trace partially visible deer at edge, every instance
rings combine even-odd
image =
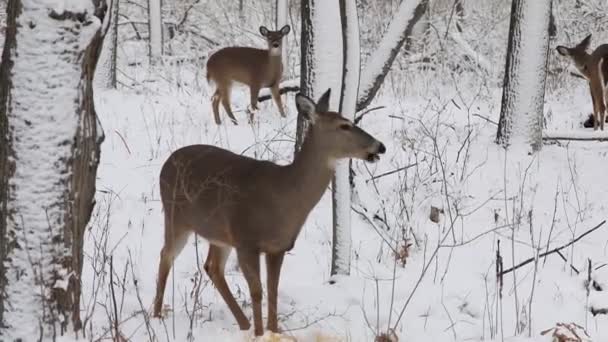
[[[574,47],[570,48],[563,46],[559,46],[556,48],[559,54],[570,58],[579,72],[583,75],[588,82],[593,106],[593,124],[594,130],[598,130],[598,125],[603,131],[606,118],[606,113],[608,105],[608,93],[607,89],[608,77],[608,44],[599,45],[590,55],[587,51],[589,47],[591,38],[590,34]]]
[[[224,277],[225,264],[232,249],[236,250],[238,262],[249,287],[252,303],[255,336],[263,335],[262,316],[262,287],[260,277],[260,254],[264,252],[267,268],[268,316],[267,329],[278,333],[277,308],[277,292],[281,267],[285,252],[293,248],[296,239],[309,213],[321,198],[334,174],[336,161],[340,159],[353,158],[374,162],[387,150],[382,143],[336,112],[328,111],[330,93],[329,89],[317,103],[300,93],[296,97],[298,112],[311,123],[302,147],[291,164],[281,166],[271,162],[252,159],[214,146],[204,145],[191,145],[176,150],[163,165],[160,175],[160,190],[165,218],[165,242],[161,252],[153,316],[161,317],[166,281],[174,259],[178,256],[192,233],[198,234],[210,243],[204,269],[228,306],[242,330],[249,330],[250,323],[233,296]]]
[[[216,52],[209,57],[207,64],[207,80],[215,83],[216,89],[212,99],[213,112],[216,124],[220,125],[219,108],[220,101],[234,125],[237,121],[232,111],[230,103],[231,89],[234,82],[238,82],[247,85],[250,90],[250,123],[253,119],[253,114],[257,109],[258,95],[261,88],[269,87],[274,101],[279,109],[281,116],[286,117],[283,107],[279,90],[279,83],[281,79],[283,70],[282,59],[282,38],[290,32],[290,25],[285,25],[278,31],[270,31],[264,25],[259,28],[260,34],[266,39],[268,46],[267,50],[248,47],[226,47]]]

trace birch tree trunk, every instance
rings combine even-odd
[[[351,232],[351,190],[349,177],[350,171],[350,160],[342,160],[337,163],[332,188],[333,218],[333,234],[331,274],[350,275],[350,263],[352,239]],[[359,85],[360,67],[360,42],[358,14],[355,0],[339,0],[342,31],[343,50],[342,77],[342,85],[341,89],[339,111],[350,119],[354,120]]]
[[[80,313],[80,279],[83,263],[83,235],[94,205],[95,181],[102,135],[96,117],[93,100],[93,77],[106,29],[103,25],[107,9],[105,0],[86,0],[63,3],[56,9],[53,3],[34,0],[10,0],[8,8],[8,26],[0,73],[0,129],[2,140],[0,148],[0,253],[2,272],[0,283],[0,341],[54,341],[70,329],[77,330],[81,328]]]
[[[549,27],[551,8],[551,0],[513,0],[511,12],[508,46],[502,97],[501,110],[496,142],[506,147],[513,143],[522,143],[529,144],[534,152],[542,147],[542,126],[546,73],[546,67],[548,59],[549,33]]]
[[[163,53],[163,45],[162,14],[162,0],[148,0],[148,11],[149,19],[148,17],[149,33],[149,53],[150,63],[154,64],[159,61]]]

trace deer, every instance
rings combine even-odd
[[[568,57],[574,64],[576,68],[588,82],[593,106],[593,124],[594,130],[600,129],[604,131],[604,124],[606,119],[606,115],[608,94],[607,88],[608,78],[608,44],[599,45],[590,55],[587,51],[589,47],[592,35],[590,34],[578,44],[571,48],[563,46],[557,46],[556,50],[560,55]],[[585,127],[590,126],[587,120]]]
[[[207,81],[215,83],[216,89],[212,98],[212,105],[215,122],[220,126],[219,107],[220,101],[233,123],[238,124],[230,105],[230,99],[232,84],[237,82],[248,86],[250,91],[250,114],[249,121],[253,122],[253,113],[258,110],[258,95],[261,88],[270,87],[272,97],[277,106],[282,117],[286,117],[280,96],[279,83],[283,74],[282,55],[282,40],[290,31],[290,26],[286,25],[277,31],[270,31],[264,26],[259,27],[259,32],[266,40],[268,45],[267,49],[260,49],[248,47],[227,47],[219,50],[210,56],[207,62]]]
[[[309,214],[321,198],[333,177],[337,160],[353,158],[375,163],[386,150],[382,143],[337,112],[329,111],[330,89],[316,102],[300,93],[295,96],[296,109],[310,125],[301,147],[290,164],[284,165],[251,158],[211,145],[192,145],[183,147],[173,152],[163,165],[160,174],[160,192],[165,221],[164,244],[161,251],[153,316],[161,317],[166,281],[174,260],[180,253],[192,232],[210,242],[204,269],[230,310],[241,330],[248,330],[252,326],[233,296],[224,277],[225,266],[232,249],[236,251],[237,260],[248,286],[252,302],[254,332],[257,337],[263,335],[262,316],[262,287],[260,277],[260,256],[264,253],[267,270],[267,329],[278,334],[277,307],[277,295],[280,273],[285,253],[293,248],[296,240]]]

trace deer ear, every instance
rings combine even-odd
[[[570,54],[570,52],[568,48],[564,46],[557,46],[557,48],[556,49],[559,54],[563,56],[569,56]]]
[[[327,112],[329,109],[329,102],[331,94],[331,88],[328,88],[326,92],[320,97],[317,103],[315,108],[317,113]]]
[[[264,26],[260,26],[259,31],[261,35],[265,37],[267,36],[269,32],[267,28]]]
[[[314,101],[307,96],[300,93],[298,93],[295,99],[296,103],[296,107],[299,113],[305,117],[310,122],[314,123],[317,115],[316,113]]]
[[[576,46],[584,50],[587,50],[588,46],[589,47],[592,34],[589,34],[588,36],[583,39],[583,41]]]
[[[280,31],[283,36],[287,35],[290,31],[290,26],[288,25],[284,25],[281,29]]]

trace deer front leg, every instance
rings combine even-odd
[[[259,109],[258,106],[258,97],[260,89],[260,86],[256,85],[252,85],[251,87],[250,85],[250,107],[249,112],[250,116],[249,121],[250,119],[250,123],[253,123],[253,119],[254,111],[256,111]]]
[[[259,259],[260,255],[258,251],[256,251],[245,249],[239,249],[237,252],[238,261],[249,288],[252,302],[254,326],[254,330],[255,336],[259,336],[263,335],[262,308],[261,309],[262,293],[262,287],[260,277],[260,261]]]
[[[280,91],[278,83],[274,83],[276,84],[271,87],[271,92],[273,99],[275,102],[277,106],[282,117],[286,117],[283,106],[280,94]]]
[[[280,275],[280,272],[284,257],[284,251],[279,253],[271,254],[266,254],[267,276],[268,304],[267,329],[273,332],[278,333],[277,307],[278,287]]]

